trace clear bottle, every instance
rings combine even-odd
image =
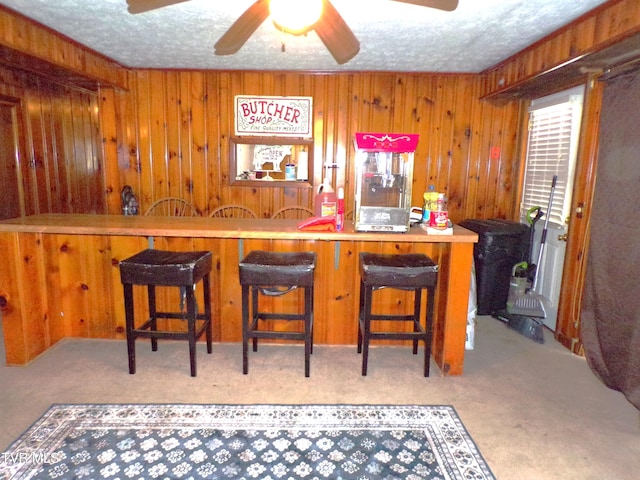
[[[429,222],[431,207],[430,201],[429,194],[428,192],[425,192],[423,196],[424,200],[423,204],[422,217],[422,223],[424,223],[428,224]]]

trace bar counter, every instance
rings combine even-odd
[[[406,233],[356,232],[349,221],[342,232],[298,231],[297,220],[237,219],[103,215],[45,214],[0,221],[0,309],[2,313],[7,365],[23,365],[63,338],[70,337],[124,339],[124,302],[118,267],[119,261],[148,247],[171,250],[210,250],[213,254],[211,298],[214,326],[214,340],[221,342],[241,342],[241,291],[238,279],[238,261],[251,249],[282,251],[315,251],[319,257],[316,269],[314,344],[347,344],[356,345],[359,282],[358,259],[360,251],[384,253],[426,253],[440,266],[435,308],[433,356],[443,375],[461,375],[463,370],[468,301],[474,244],[478,239],[477,234],[456,225],[452,235],[429,235],[418,226]],[[405,311],[410,302],[409,293],[390,290],[380,292],[377,306]],[[144,303],[145,296],[137,293],[136,308]],[[172,302],[168,293],[158,301]],[[300,302],[293,296],[294,300],[272,300],[276,302]]]

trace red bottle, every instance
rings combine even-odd
[[[336,228],[338,231],[342,231],[344,227],[344,190],[341,186],[338,191],[337,199],[336,216]]]

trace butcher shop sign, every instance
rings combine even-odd
[[[312,138],[312,97],[286,97],[264,96],[235,96],[235,132],[237,136],[255,135]]]

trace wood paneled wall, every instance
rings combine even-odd
[[[478,100],[483,83],[478,75],[405,74],[383,73],[314,74],[260,72],[162,71],[146,70],[133,74],[130,92],[102,89],[100,110],[105,148],[107,201],[110,214],[120,212],[119,193],[123,185],[130,184],[139,197],[142,210],[162,196],[177,196],[192,202],[204,216],[221,204],[242,203],[267,218],[278,208],[292,203],[312,207],[314,189],[231,185],[229,162],[229,138],[233,135],[234,95],[313,96],[314,186],[322,182],[322,163],[336,163],[338,167],[330,171],[334,187],[345,187],[347,206],[353,202],[354,174],[352,138],[356,131],[418,133],[420,138],[414,166],[413,205],[421,206],[422,194],[431,183],[449,196],[451,217],[456,221],[472,217],[512,217],[516,201],[514,180],[518,165],[517,136],[520,114],[520,103],[498,105]]]
[[[74,87],[60,85],[30,74],[0,66],[0,94],[9,99],[15,99],[19,109],[17,129],[19,133],[18,158],[19,183],[18,188],[24,200],[24,214],[51,213],[105,213],[103,161],[98,110],[99,106],[97,94]]]
[[[419,133],[421,137],[415,160],[413,205],[421,205],[421,193],[431,184],[448,194],[452,219],[512,217],[517,207],[518,129],[521,107],[519,102],[489,103],[477,99],[525,81],[582,53],[593,51],[640,31],[640,4],[634,0],[613,0],[569,26],[481,75],[362,73],[316,74],[253,72],[143,71],[131,72],[0,6],[0,57],[32,73],[0,68],[0,92],[23,101],[25,131],[24,192],[28,213],[55,211],[120,213],[120,190],[125,183],[133,186],[144,208],[157,198],[173,194],[193,202],[204,215],[222,203],[243,203],[267,217],[279,207],[289,204],[312,205],[314,189],[260,188],[231,185],[229,178],[229,138],[232,134],[233,98],[235,94],[302,95],[314,97],[315,185],[321,181],[323,161],[340,165],[332,173],[334,186],[344,186],[350,205],[354,179],[352,136],[355,131],[373,131]],[[98,98],[91,91],[61,86],[59,82],[72,84],[78,75],[103,82]],[[41,68],[42,77],[32,74],[44,65],[52,68]]]

